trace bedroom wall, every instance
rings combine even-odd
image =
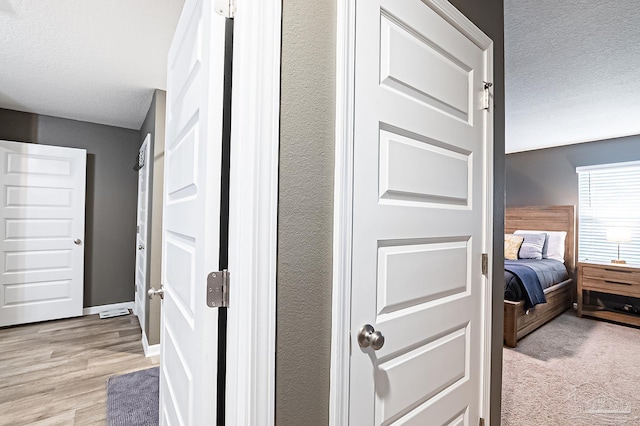
[[[578,205],[578,178],[575,167],[582,166],[640,160],[640,135],[631,136],[593,142],[549,148],[506,155],[506,203],[508,207],[535,205]]]
[[[148,223],[151,233],[147,242],[147,252],[148,270],[146,287],[147,291],[151,287],[159,288],[161,281],[162,242],[162,221],[164,164],[166,91],[156,89],[149,109],[140,131],[139,144],[143,142],[147,134],[151,134],[150,156],[152,160],[149,164],[150,185],[151,195]],[[145,332],[149,345],[160,344],[160,318],[161,300],[158,296],[150,300],[145,297]]]
[[[84,307],[134,301],[134,273],[137,193],[137,173],[133,170],[139,145],[139,131],[9,110],[0,109],[0,139],[76,148],[87,149],[87,177],[85,246]]]
[[[279,426],[296,425],[328,425],[331,315],[334,145],[336,0],[299,0],[283,3],[281,91],[281,121],[278,238],[276,377],[276,422]],[[503,247],[504,187],[504,145],[503,0],[452,0],[454,4],[494,40],[494,135],[494,237],[493,270],[502,270]],[[495,308],[492,317],[494,331],[491,394],[492,404],[491,423],[499,425],[501,388],[503,284],[495,273],[492,296]],[[313,330],[313,344],[309,343],[309,330]]]

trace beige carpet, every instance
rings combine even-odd
[[[585,318],[576,318],[574,311],[568,311],[520,341],[516,349],[504,348],[502,412],[502,424],[506,426],[547,425],[551,426],[576,425],[640,425],[640,330],[633,328]]]

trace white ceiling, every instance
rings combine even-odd
[[[613,137],[640,134],[640,5],[638,0],[537,0],[533,1],[505,0],[505,74],[506,152],[512,152],[605,139]]]
[[[166,89],[166,55],[184,0],[0,0],[0,107],[135,129],[141,128],[154,88]],[[640,133],[640,8],[637,0],[539,0],[533,1],[505,0],[505,28],[506,152],[514,152],[603,139]]]
[[[155,88],[166,89],[166,56],[184,0],[0,0],[0,104],[0,108],[5,108],[140,130]]]

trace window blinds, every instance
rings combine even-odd
[[[631,242],[625,243],[620,243],[620,258],[625,260],[629,263],[640,264],[640,163],[634,162],[592,167],[581,167],[576,169],[579,176],[579,218],[578,241],[578,260],[595,260],[608,261],[618,258],[618,244],[614,242],[608,242],[606,236],[608,227],[631,227]]]

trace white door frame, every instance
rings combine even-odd
[[[231,143],[229,230],[230,305],[227,316],[226,425],[273,425],[275,421],[276,254],[277,225],[280,86],[281,0],[241,0],[236,3],[234,31]]]
[[[348,0],[337,3],[336,72],[336,111],[334,201],[332,320],[329,425],[349,425],[349,386],[351,294],[351,284],[353,194],[354,99],[355,73],[355,10],[356,0]],[[493,42],[459,11],[446,0],[421,0],[425,3],[482,49],[487,51],[487,69],[489,75],[493,75]],[[491,324],[491,282],[492,272],[490,259],[488,273],[484,280],[485,319],[484,326],[483,392],[481,406],[481,414],[488,426],[490,403]],[[488,244],[483,250],[492,258],[493,198],[493,174],[485,171],[487,195],[484,207],[487,234],[485,240]],[[493,163],[493,144],[488,142],[485,163],[492,171]],[[488,126],[487,139],[493,141],[493,126]],[[487,114],[486,120],[493,120],[493,115]],[[489,111],[494,111],[491,98]]]

